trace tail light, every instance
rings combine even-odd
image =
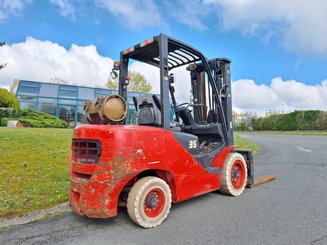
[[[76,162],[87,164],[95,164],[98,162],[102,152],[101,145],[100,141],[95,140],[75,139],[73,139],[72,144],[72,153],[73,161]]]

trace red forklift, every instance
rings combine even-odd
[[[232,112],[230,66],[231,61],[225,58],[208,59],[198,50],[182,42],[161,33],[120,53],[120,62],[115,62],[111,74],[113,78],[119,76],[119,93],[98,98],[86,103],[85,109],[89,124],[76,127],[73,135],[70,165],[70,204],[75,213],[94,218],[110,218],[116,216],[118,206],[126,206],[130,218],[138,225],[145,228],[157,227],[166,219],[172,203],[180,202],[215,190],[234,197],[242,194],[245,188],[253,186],[253,161],[251,152],[237,149],[233,144]],[[137,115],[136,125],[126,125],[128,84],[133,82],[128,78],[128,65],[131,60],[143,62],[157,67],[160,74],[160,95],[146,94],[133,99]],[[180,82],[172,73],[178,67],[184,67],[190,78],[190,100],[177,102],[174,85]],[[174,115],[172,121],[170,110]]]

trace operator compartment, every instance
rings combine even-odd
[[[124,95],[129,85],[129,81],[127,78],[127,69],[129,60],[133,60],[146,63],[160,69],[160,81],[161,87],[159,96],[154,94],[145,94],[137,98],[133,97],[135,108],[137,112],[136,124],[154,127],[161,127],[171,132],[173,136],[183,147],[190,154],[209,172],[216,155],[222,151],[225,147],[233,144],[231,93],[230,60],[225,58],[218,58],[207,60],[200,52],[169,38],[169,44],[166,51],[160,50],[160,40],[157,38],[152,38],[130,48],[121,53],[124,57],[119,64],[120,78],[120,93]],[[113,68],[112,73],[116,74],[118,62]],[[188,76],[182,75],[182,72],[188,74],[189,79],[184,79]],[[163,59],[161,53],[166,55],[167,57]],[[214,174],[219,171],[213,171]]]

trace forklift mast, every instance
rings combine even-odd
[[[226,58],[216,58],[208,61],[211,73],[219,93],[219,102],[222,106],[223,111],[226,122],[226,128],[228,137],[231,144],[233,144],[232,116],[231,86],[230,65],[231,61]],[[193,102],[194,117],[194,121],[199,124],[206,124],[207,122],[208,105],[206,103],[207,95],[211,97],[210,88],[208,88],[208,93],[206,94],[205,82],[206,76],[205,78],[206,73],[204,67],[202,63],[197,63],[199,64],[189,66],[186,70],[189,70],[191,75],[191,83]],[[213,122],[221,121],[215,117],[217,115],[217,111],[213,111],[211,114],[209,110],[209,116],[214,117],[209,120]],[[212,98],[214,101],[214,97],[209,99],[210,103]]]
[[[219,96],[222,106],[225,117],[226,123],[227,133],[230,143],[233,144],[233,140],[232,117],[232,104],[231,85],[231,81],[230,66],[231,60],[224,58],[218,58],[209,60],[209,65],[212,72],[217,87],[219,91]]]

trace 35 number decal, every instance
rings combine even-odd
[[[196,140],[193,140],[189,141],[189,147],[190,149],[198,147],[197,146],[197,141]]]

